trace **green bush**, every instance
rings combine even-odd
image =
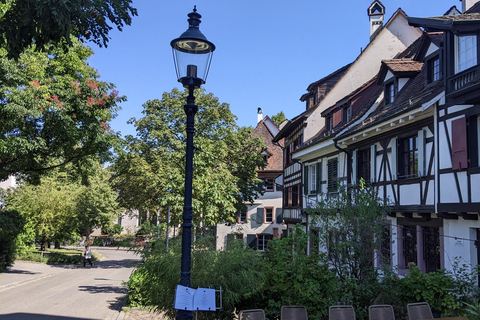
[[[20,214],[16,211],[8,211],[0,209],[0,272],[3,272],[8,267],[12,266],[15,260],[16,248],[15,240],[17,236],[22,230],[24,223],[24,221]]]
[[[260,267],[263,259],[260,253],[249,248],[236,247],[228,251],[216,251],[204,250],[196,245],[196,250],[192,252],[192,266],[191,287],[208,287],[217,289],[222,288],[223,309],[216,312],[203,312],[198,314],[198,319],[231,319],[235,311],[249,305],[248,301],[254,296],[258,296],[263,288],[264,277]],[[169,317],[174,317],[175,312],[173,308],[175,288],[180,281],[180,265],[181,257],[180,246],[173,241],[167,253],[163,244],[156,245],[153,253],[147,256],[143,264],[138,267],[127,282],[128,288],[128,297],[127,301],[130,306],[152,306],[158,311],[165,311]]]
[[[411,266],[409,275],[397,282],[398,283],[404,305],[411,303],[424,301],[429,303],[433,312],[442,313],[443,316],[452,316],[460,313],[463,305],[462,300],[467,297],[457,294],[458,279],[454,278],[451,273],[448,273],[444,270],[423,274],[417,266]],[[471,287],[475,286],[472,282]]]
[[[264,301],[264,306],[257,306],[265,309],[266,315],[270,318],[279,318],[281,306],[290,305],[301,305],[307,308],[309,319],[325,319],[328,315],[328,307],[334,304],[338,296],[337,287],[339,283],[336,276],[323,261],[325,257],[317,252],[307,256],[306,251],[308,243],[306,234],[298,227],[294,235],[281,240],[275,239],[269,242],[265,258],[265,265],[263,269],[266,275],[265,289],[263,293]]]
[[[18,252],[18,259],[21,260],[38,262],[43,263],[73,264],[83,264],[83,251],[75,250],[59,249],[50,249],[42,254],[41,252],[32,250],[22,250]],[[96,253],[92,253],[92,261],[97,261],[99,259]]]

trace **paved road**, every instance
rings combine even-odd
[[[122,281],[127,281],[134,268],[132,263],[140,258],[133,253],[122,249],[93,247],[92,251],[101,253],[105,258],[95,263],[93,268],[80,266],[64,265],[49,265],[27,262],[17,261],[9,271],[0,275],[0,319],[37,319],[42,320],[51,319],[55,320],[92,319],[121,319],[120,312],[126,292],[126,287],[122,285]]]

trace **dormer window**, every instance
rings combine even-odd
[[[439,56],[437,56],[427,61],[428,62],[427,67],[428,79],[428,83],[431,83],[440,80],[441,73],[440,70],[440,60]]]
[[[333,130],[333,116],[331,115],[327,117],[326,120],[327,131],[329,131]]]
[[[455,44],[456,44],[455,71],[457,73],[461,72],[473,66],[477,65],[477,35],[469,35],[467,36],[457,36]]]
[[[394,102],[395,98],[395,85],[393,81],[388,83],[385,86],[385,104],[389,104]]]
[[[349,107],[344,107],[342,111],[342,121],[345,123],[350,121],[351,119],[351,115],[352,111],[351,106],[347,106]]]

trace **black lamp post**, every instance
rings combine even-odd
[[[194,89],[199,87],[205,83],[208,73],[212,56],[215,49],[215,45],[206,39],[199,29],[201,15],[197,13],[196,5],[192,12],[188,14],[189,28],[178,38],[171,41],[175,65],[178,81],[182,83],[184,87],[188,88],[189,94],[187,98],[187,103],[184,108],[187,117],[186,128],[187,137],[186,148],[185,183],[184,206],[183,213],[182,236],[181,277],[180,285],[190,287],[192,220],[192,188],[194,147],[193,143],[194,131],[194,118],[199,108],[195,105]],[[193,316],[193,311],[178,310],[176,319],[192,320]]]

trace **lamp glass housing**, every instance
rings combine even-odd
[[[175,67],[178,81],[183,83],[183,79],[192,78],[190,77],[200,79],[202,83],[205,83],[207,78],[213,53],[212,47],[209,43],[196,39],[178,39],[172,46]],[[195,65],[195,68],[190,67]]]

